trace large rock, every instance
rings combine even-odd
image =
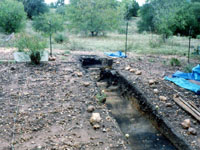
[[[100,123],[101,119],[101,117],[99,113],[92,113],[92,115],[90,119],[90,123],[93,125]]]
[[[188,129],[191,125],[191,123],[190,119],[185,119],[181,124],[184,129]]]

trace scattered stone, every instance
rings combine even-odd
[[[131,68],[132,67],[128,66],[124,69],[127,71],[129,71]]]
[[[191,123],[190,119],[185,119],[181,124],[184,129],[188,129],[191,125]]]
[[[56,59],[57,58],[53,56],[49,56],[49,61],[55,61]]]
[[[188,133],[192,135],[197,135],[197,133],[196,129],[189,127],[188,129]]]
[[[106,129],[104,127],[102,131],[105,132],[106,132]]]
[[[76,73],[78,77],[82,77],[83,76],[82,72],[76,72]]]
[[[125,134],[125,137],[128,138],[129,138],[129,134]]]
[[[174,106],[170,103],[166,103],[166,107],[171,107]]]
[[[108,117],[106,117],[107,122],[108,121],[111,121],[111,119],[109,115]]]
[[[92,113],[92,115],[90,119],[90,123],[93,125],[97,123],[100,123],[101,119],[101,118],[99,113]]]
[[[136,71],[135,74],[138,75],[142,75],[142,71]]]
[[[100,124],[96,123],[98,124],[94,124],[93,127],[95,130],[98,129],[100,129]]]
[[[129,70],[131,73],[135,73],[137,71],[135,69],[131,69]]]
[[[159,96],[159,99],[162,101],[167,101],[167,97],[163,96]]]
[[[155,89],[153,90],[155,94],[158,94],[159,93],[158,89]]]
[[[90,84],[90,82],[85,82],[82,84],[86,87],[88,87]]]
[[[91,113],[92,112],[95,110],[95,107],[91,105],[89,105],[87,109],[87,111]]]
[[[150,81],[149,79],[149,85],[153,85],[156,81],[151,79]]]

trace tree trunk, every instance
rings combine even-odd
[[[52,35],[50,33],[50,56],[52,56]]]
[[[125,56],[127,56],[128,44],[128,22],[127,20],[126,29],[126,36],[125,49]]]
[[[92,38],[94,35],[94,31],[91,31]]]

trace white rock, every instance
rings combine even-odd
[[[86,87],[87,87],[91,84],[89,82],[85,82],[82,84]]]
[[[159,96],[159,99],[162,101],[167,101],[167,97],[163,96]]]
[[[98,113],[92,113],[92,115],[90,119],[90,123],[94,125],[94,124],[99,123],[100,123],[101,119],[100,114]]]
[[[158,89],[155,89],[153,90],[155,94],[158,94],[159,93]]]
[[[135,69],[131,69],[129,70],[131,73],[135,73],[137,71]]]
[[[128,66],[124,69],[127,71],[129,71],[131,68],[132,67]]]
[[[142,75],[142,71],[136,71],[135,74],[138,75]]]
[[[87,109],[88,112],[93,112],[95,109],[95,107],[91,105],[89,105]]]
[[[188,129],[191,125],[191,123],[190,119],[185,119],[181,124],[184,129]]]
[[[129,134],[125,134],[125,137],[128,138],[129,138]]]

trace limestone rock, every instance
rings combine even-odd
[[[128,66],[124,69],[127,71],[129,71],[131,68],[132,67]]]
[[[85,82],[82,84],[86,87],[88,87],[90,84],[90,82]]]
[[[95,107],[91,105],[89,105],[87,109],[87,111],[91,113],[92,112],[95,110]]]
[[[99,123],[100,123],[101,119],[100,114],[98,113],[92,113],[92,115],[90,119],[90,123],[93,125]]]
[[[159,96],[159,99],[162,101],[167,101],[167,97],[163,96]]]
[[[153,90],[155,94],[158,94],[159,93],[158,89],[155,89]]]
[[[149,85],[151,85],[155,84],[156,81],[152,79],[150,80],[149,81]]]
[[[129,70],[131,73],[135,73],[137,71],[135,69],[131,69]]]
[[[136,71],[135,74],[138,75],[142,75],[142,71]]]
[[[125,134],[125,137],[128,138],[129,138],[129,134]]]
[[[57,58],[53,56],[49,56],[49,61],[55,61],[56,59]]]
[[[190,119],[185,119],[181,124],[184,129],[188,129],[191,125],[191,123]]]
[[[98,129],[100,129],[100,124],[96,123],[98,124],[94,124],[93,127],[95,130]]]
[[[83,76],[82,72],[76,72],[76,74],[78,77],[82,77]]]

